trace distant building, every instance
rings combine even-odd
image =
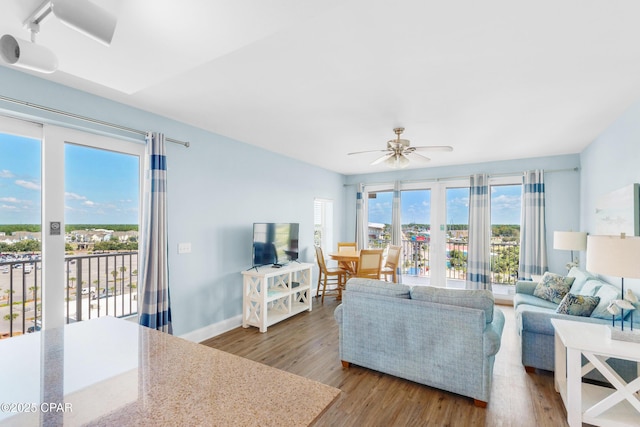
[[[383,239],[384,230],[385,228],[385,224],[377,223],[370,223],[372,222],[368,223],[368,239],[371,240],[379,240]]]

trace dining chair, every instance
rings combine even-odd
[[[387,282],[390,275],[393,283],[397,283],[397,268],[399,263],[401,252],[401,246],[390,245],[387,253],[387,257],[381,270],[381,275]]]
[[[364,249],[361,250],[355,277],[360,277],[376,279],[380,279],[383,254],[383,249]]]
[[[338,252],[349,251],[357,251],[357,246],[356,242],[338,242],[337,246],[337,250]],[[344,269],[349,273],[349,272],[353,272],[353,268],[349,268],[353,266],[348,265],[350,263],[342,262],[338,262],[338,266]]]
[[[320,296],[319,295],[321,284],[322,286],[322,294],[321,303],[324,303],[324,298],[327,293],[336,295],[338,300],[341,300],[342,289],[344,288],[346,281],[346,276],[347,272],[343,269],[339,267],[335,267],[327,268],[322,250],[319,246],[315,246],[316,255],[319,271],[316,297]],[[327,289],[327,286],[336,286],[329,289]]]
[[[356,242],[338,242],[337,246],[338,252],[345,251],[355,251],[357,250],[357,246]]]

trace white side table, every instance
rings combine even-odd
[[[609,357],[640,362],[640,343],[613,340],[608,336],[607,326],[583,322],[558,319],[551,319],[555,332],[555,389],[560,393],[568,415],[569,427],[581,427],[583,422],[598,426],[640,426],[640,401],[638,393],[640,389],[640,376],[628,384],[606,363]],[[582,383],[582,377],[595,368],[616,388],[608,388],[590,384]],[[581,366],[582,355],[589,361],[585,366]]]

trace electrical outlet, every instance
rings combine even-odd
[[[178,246],[178,253],[181,254],[191,253],[191,243],[179,243]]]

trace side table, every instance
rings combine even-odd
[[[555,332],[555,389],[560,393],[567,412],[569,427],[581,427],[583,422],[598,426],[640,426],[640,400],[638,392],[640,388],[640,375],[628,383],[615,372],[607,362],[610,357],[640,362],[640,343],[612,340],[609,336],[606,325],[559,319],[551,319]],[[614,388],[582,383],[582,377],[596,368]],[[587,363],[582,367],[582,355],[587,359]]]

